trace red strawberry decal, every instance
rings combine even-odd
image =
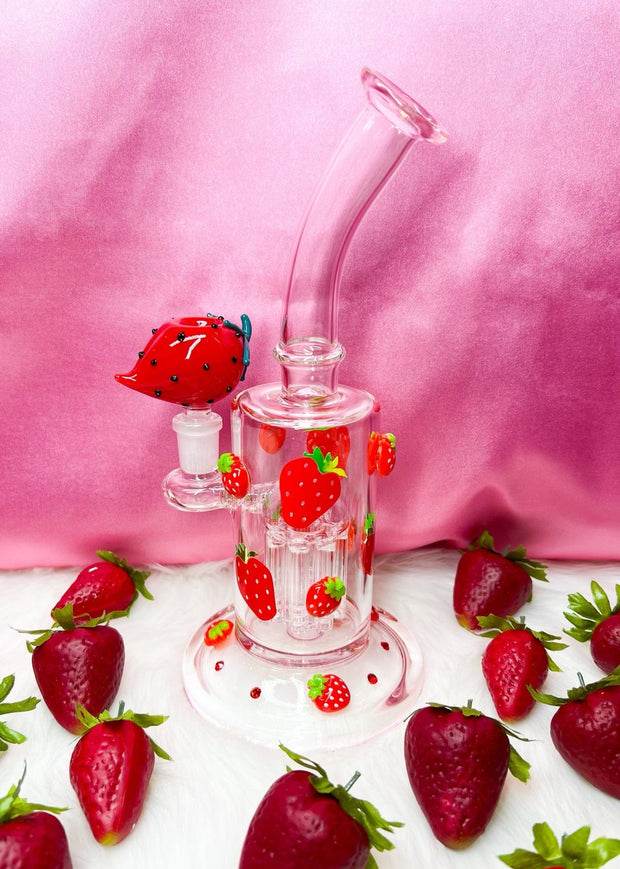
[[[6,869],[72,869],[72,864],[67,837],[63,826],[55,815],[67,809],[30,803],[19,794],[25,775],[25,768],[19,783],[11,787],[5,797],[0,799],[0,865]]]
[[[258,438],[260,447],[269,454],[276,454],[282,447],[286,438],[286,429],[265,423],[260,426]]]
[[[563,835],[560,842],[547,823],[535,823],[532,829],[534,852],[519,848],[510,854],[500,855],[498,859],[506,865],[515,869],[563,869],[570,866],[576,869],[596,869],[620,854],[620,840],[602,837],[590,842],[590,826],[584,826],[569,834]]]
[[[222,317],[208,314],[203,318],[182,318],[169,321],[157,329],[139,356],[139,360],[129,374],[115,374],[116,381],[144,394],[195,409],[204,409],[230,393],[244,377],[249,361],[249,341],[251,334],[251,323],[246,315],[241,316],[242,327],[238,327]]]
[[[40,701],[39,698],[32,696],[23,700],[17,701],[5,702],[7,698],[14,686],[15,679],[15,675],[8,675],[1,680],[0,685],[0,711],[3,715],[34,710]],[[24,742],[26,738],[24,735],[14,730],[2,721],[0,721],[0,751],[5,752],[8,748],[8,744],[20,744]]]
[[[394,847],[381,831],[391,832],[402,824],[383,819],[377,809],[367,801],[355,798],[348,792],[360,775],[357,771],[346,786],[334,785],[330,782],[324,769],[308,758],[295,754],[281,745],[282,750],[296,763],[306,768],[288,771],[274,782],[261,801],[250,823],[242,848],[239,869],[370,869],[377,866],[370,850],[385,851]]]
[[[606,592],[597,582],[591,581],[592,602],[580,593],[569,594],[568,601],[570,609],[564,615],[573,627],[564,632],[580,642],[590,641],[590,652],[593,660],[602,671],[609,674],[620,665],[620,585],[615,586],[616,598],[613,608]]]
[[[361,561],[364,574],[368,576],[372,575],[373,571],[375,540],[375,518],[376,514],[373,512],[366,515],[364,522],[364,527],[361,540]]]
[[[549,656],[548,651],[566,648],[566,644],[559,642],[559,637],[527,628],[523,620],[505,619],[494,616],[478,618],[479,626],[485,630],[482,636],[492,638],[482,657],[482,671],[499,718],[507,722],[515,722],[524,718],[536,704],[528,686],[537,690],[541,688],[547,677],[549,669],[558,671],[559,669]]]
[[[125,711],[122,703],[117,716],[113,718],[107,710],[97,717],[88,714],[82,707],[78,707],[78,714],[82,722],[84,733],[73,750],[69,766],[70,780],[94,837],[100,844],[109,846],[117,844],[129,835],[142,813],[156,755],[164,759],[170,759],[168,755],[146,735],[144,728],[161,724],[168,717],[146,715]]]
[[[323,455],[330,453],[333,457],[338,459],[338,467],[345,470],[350,450],[350,435],[347,426],[338,426],[333,428],[315,429],[308,432],[306,440],[306,449],[307,453],[311,454],[315,448],[319,448]]]
[[[417,710],[409,719],[405,733],[405,761],[411,788],[436,838],[446,847],[458,850],[468,847],[484,832],[497,806],[508,771],[524,782],[529,776],[529,766],[511,745],[507,734],[516,736],[497,721],[468,706],[460,708],[432,704]]]
[[[235,565],[238,588],[245,602],[258,618],[264,621],[272,619],[276,614],[276,605],[273,579],[270,571],[258,558],[256,552],[248,551],[246,546],[242,543],[237,545],[236,550]]]
[[[308,590],[306,597],[306,607],[307,611],[311,616],[319,618],[326,616],[332,613],[336,610],[345,594],[346,590],[344,584],[340,578],[336,577],[326,577],[314,583]]]
[[[551,721],[550,730],[553,744],[566,762],[596,788],[620,800],[620,666],[610,674],[598,682],[586,685],[579,673],[580,685],[569,690],[566,697],[561,698],[531,690],[536,700],[551,705],[559,706]]]
[[[235,498],[242,498],[247,494],[250,484],[250,478],[247,468],[237,455],[228,452],[222,454],[219,458],[217,465],[218,469],[222,475],[222,483],[226,491]]]
[[[342,678],[334,674],[315,674],[308,682],[308,695],[320,712],[330,713],[340,711],[349,705],[351,697],[349,689]]]
[[[478,630],[478,617],[492,614],[503,617],[515,614],[532,596],[532,578],[547,582],[544,564],[526,558],[526,551],[521,545],[512,551],[507,548],[500,553],[495,550],[493,538],[486,530],[462,555],[458,563],[453,590],[453,608],[459,624],[471,630]]]
[[[62,610],[70,604],[72,605],[73,619],[76,625],[107,615],[111,618],[125,615],[140,594],[150,600],[154,599],[144,584],[151,572],[138,570],[128,565],[126,561],[111,552],[99,550],[97,554],[101,560],[83,568],[52,610]]]
[[[204,637],[204,641],[207,646],[215,646],[225,641],[232,632],[234,627],[233,623],[227,619],[220,619],[210,624],[205,631]]]
[[[396,458],[396,437],[391,433],[383,433],[372,432],[369,439],[367,450],[367,469],[370,476],[376,471],[380,477],[388,476],[394,469]]]
[[[285,464],[280,473],[279,484],[282,508],[280,514],[284,522],[293,528],[304,530],[325,513],[338,501],[341,493],[341,477],[346,476],[344,470],[338,466],[338,458],[333,458],[329,452],[325,456],[318,447],[310,454],[304,453],[303,457],[294,459]]]

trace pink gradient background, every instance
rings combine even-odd
[[[460,545],[488,526],[500,545],[524,543],[535,557],[620,559],[620,234],[619,230],[620,16],[615,0],[549,0],[545,3],[431,0],[372,2],[154,2],[4,0],[0,33],[0,287],[2,294],[0,359],[2,415],[0,568],[90,563],[97,547],[112,548],[134,561],[189,562],[229,557],[234,543],[227,513],[192,515],[174,511],[160,496],[161,478],[178,463],[171,423],[174,408],[119,387],[112,375],[130,368],[153,328],[173,316],[221,313],[233,320],[247,312],[254,326],[247,385],[280,377],[270,352],[277,339],[288,258],[300,219],[336,146],[364,104],[359,75],[364,64],[380,70],[422,103],[450,133],[450,143],[438,148],[418,144],[362,223],[346,261],[341,300],[340,337],[348,352],[340,380],[370,389],[382,401],[384,428],[398,434],[397,470],[379,489],[377,551],[403,550],[443,541]]]

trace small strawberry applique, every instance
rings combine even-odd
[[[384,434],[373,431],[370,436],[367,451],[367,466],[368,474],[371,475],[376,471],[380,477],[388,476],[394,469],[396,457],[396,437],[391,433]]]
[[[246,467],[239,457],[233,453],[226,453],[220,455],[217,466],[222,476],[222,484],[227,492],[235,498],[242,498],[247,494],[250,484],[250,479],[248,471]]]
[[[362,568],[365,575],[371,575],[373,571],[375,540],[375,520],[376,514],[373,512],[367,514],[365,518],[361,541],[361,558]]]
[[[258,618],[264,621],[271,620],[276,614],[276,607],[273,578],[270,571],[257,556],[257,552],[249,551],[244,543],[239,543],[236,548],[235,566],[238,588],[245,602]]]
[[[339,467],[345,470],[350,450],[350,434],[347,426],[339,426],[331,428],[313,429],[307,433],[306,442],[306,451],[311,454],[315,448],[319,448],[323,454],[331,453],[332,457],[337,458]]]
[[[234,625],[229,619],[221,619],[211,623],[205,631],[204,637],[204,641],[207,646],[213,646],[218,645],[228,638],[228,636],[232,633]]]
[[[315,674],[308,682],[308,695],[319,711],[327,713],[336,712],[345,708],[350,704],[351,695],[348,687],[342,678],[334,674]]]
[[[345,585],[339,577],[325,577],[314,583],[308,590],[306,597],[306,610],[311,616],[319,618],[326,616],[334,612],[338,607],[346,592]]]
[[[317,446],[311,453],[307,453],[286,463],[280,473],[279,484],[282,508],[280,514],[286,524],[296,529],[304,530],[325,513],[338,501],[341,493],[341,478],[346,476],[345,471],[339,467],[337,458],[333,458],[330,453],[324,455]]]

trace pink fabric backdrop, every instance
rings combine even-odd
[[[232,538],[228,515],[177,513],[160,496],[160,480],[178,461],[170,423],[174,408],[119,387],[112,374],[129,369],[152,329],[171,317],[216,311],[234,320],[247,312],[254,327],[248,384],[279,378],[270,352],[279,335],[280,307],[293,237],[315,186],[340,139],[364,104],[359,71],[369,64],[397,82],[431,111],[451,135],[442,148],[417,145],[363,223],[349,253],[342,288],[340,337],[348,352],[340,379],[376,393],[384,410],[384,429],[397,432],[399,449],[396,471],[379,489],[377,550],[405,550],[443,540],[460,545],[487,526],[500,543],[524,543],[535,557],[620,559],[619,228],[620,14],[614,0],[524,2],[426,0],[200,3],[190,0],[4,1],[0,31],[0,233],[2,453],[0,567],[89,563],[98,547],[113,548],[135,561],[190,562],[231,556]]]

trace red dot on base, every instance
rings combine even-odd
[[[220,660],[215,663],[214,668],[217,671],[221,670],[224,666],[224,662]]]
[[[377,684],[378,680],[378,677],[373,673],[369,673],[367,676],[368,682],[371,684]]]
[[[387,641],[383,641],[381,642],[381,646],[385,651],[389,650],[390,646],[388,642]]]
[[[255,687],[250,690],[250,695],[252,699],[256,699],[260,697],[261,695],[261,691],[260,687]]]

